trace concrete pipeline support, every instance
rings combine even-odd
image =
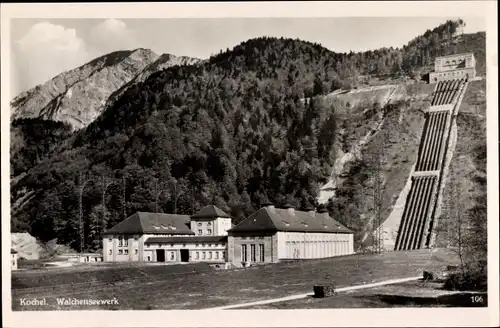
[[[419,152],[412,179],[411,186],[407,196],[394,249],[399,250],[407,250],[430,247],[434,244],[435,236],[435,228],[437,224],[437,217],[440,213],[445,178],[450,160],[450,138],[455,121],[455,117],[464,95],[467,87],[467,81],[457,79],[440,82],[436,85],[431,103],[431,108],[427,113],[419,148]]]

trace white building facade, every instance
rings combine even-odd
[[[103,258],[105,262],[133,262],[137,261],[160,262],[195,262],[199,261],[212,262],[226,262],[227,256],[227,231],[231,226],[231,217],[223,211],[211,205],[204,208],[193,216],[172,214],[138,212],[118,224],[103,234]]]
[[[459,79],[463,79],[470,80],[476,78],[476,71],[475,67],[476,61],[473,53],[464,53],[462,54],[457,54],[446,56],[436,57],[434,67],[434,72],[429,73],[429,83],[437,83],[441,81],[445,81]]]
[[[354,254],[354,243],[353,232],[332,218],[325,212],[321,213],[298,211],[288,205],[285,209],[275,208],[273,204],[264,207],[233,228],[229,230],[228,243],[228,259],[234,266],[244,266],[255,263],[273,263],[290,259],[314,259]]]

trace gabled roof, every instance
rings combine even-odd
[[[211,218],[215,218],[219,217],[224,218],[230,218],[232,217],[214,205],[207,205],[198,212],[190,217],[194,219]]]
[[[190,221],[190,217],[186,215],[158,213],[142,212],[136,212],[136,213],[116,225],[103,234],[176,234],[195,235],[189,228],[188,225]]]
[[[178,243],[222,243],[227,241],[227,236],[175,236],[171,237],[149,237],[145,242],[145,244],[149,244],[158,243],[158,244],[165,243],[173,243],[171,244]]]
[[[312,214],[308,212],[293,210],[295,209],[282,209],[270,207],[265,207],[260,209],[239,224],[227,231],[230,232],[262,232],[266,231],[271,232],[279,231],[298,232],[338,233],[353,233],[353,232],[329,216],[328,213],[316,213]]]

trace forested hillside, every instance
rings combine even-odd
[[[60,144],[58,151],[44,158],[29,159],[29,165],[35,164],[11,189],[13,231],[29,231],[35,236],[48,240],[57,237],[60,242],[79,248],[79,185],[87,180],[82,194],[83,216],[85,223],[85,248],[99,248],[99,229],[110,227],[136,211],[151,211],[191,213],[208,204],[214,204],[233,214],[237,222],[263,203],[270,201],[278,205],[290,203],[301,209],[315,204],[319,186],[328,178],[336,156],[334,149],[338,127],[337,113],[342,109],[315,97],[356,83],[357,74],[374,74],[389,77],[404,74],[424,63],[407,64],[411,54],[420,56],[432,46],[423,41],[414,41],[407,50],[384,49],[360,54],[336,54],[318,44],[291,39],[263,37],[249,40],[223,52],[198,65],[174,66],[151,75],[144,81],[132,85],[93,122]],[[442,39],[451,40],[453,35],[442,34]],[[105,189],[105,211],[101,208]],[[441,32],[440,26],[430,37]],[[84,180],[79,180],[79,174],[85,175]]]

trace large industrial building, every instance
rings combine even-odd
[[[437,83],[443,81],[455,80],[460,79],[470,80],[476,77],[475,58],[473,53],[465,53],[461,54],[456,54],[447,56],[437,57],[435,58],[434,71],[429,73],[429,83]]]
[[[354,233],[330,217],[327,213],[306,212],[295,210],[291,205],[284,209],[276,208],[272,205],[263,207],[233,228],[230,215],[210,204],[192,216],[172,214],[138,212],[105,232],[103,239],[103,253],[104,261],[111,262],[129,261],[230,263],[235,266],[243,266],[255,263],[273,263],[285,259],[308,259],[329,257],[352,254],[354,252],[353,237]]]

